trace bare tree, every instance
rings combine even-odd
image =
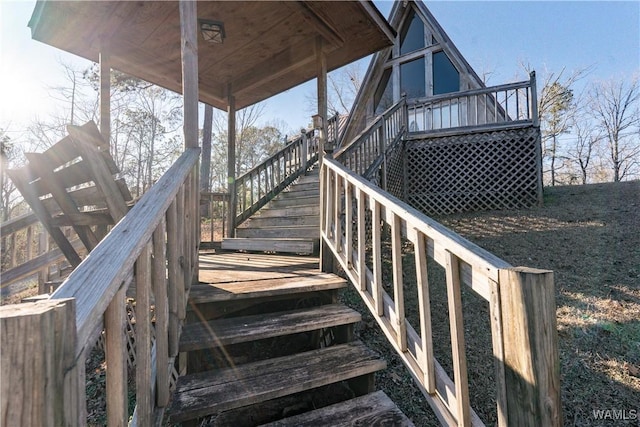
[[[575,114],[572,120],[572,133],[574,138],[568,147],[566,153],[567,160],[572,164],[576,166],[579,171],[581,184],[587,184],[592,162],[597,153],[598,144],[603,140],[603,136],[599,131],[587,113],[583,108]]]
[[[637,76],[629,80],[622,78],[603,81],[594,85],[590,92],[590,100],[589,104],[593,115],[606,138],[611,168],[613,172],[613,182],[618,182],[635,173],[640,165],[640,142],[638,138],[638,128],[640,124],[640,84]]]

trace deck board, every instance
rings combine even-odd
[[[318,257],[236,253],[220,252],[222,253],[200,253],[199,284],[191,286],[190,300],[195,303],[222,301],[296,293],[338,289],[346,286],[346,280],[332,274],[319,272],[319,262]]]

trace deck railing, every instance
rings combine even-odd
[[[170,368],[177,353],[181,324],[186,314],[186,300],[193,277],[197,277],[199,232],[198,149],[187,149],[168,171],[137,203],[46,301],[0,308],[3,331],[2,342],[3,350],[16,355],[9,369],[3,353],[2,420],[14,425],[86,425],[85,359],[103,330],[105,334],[106,390],[106,408],[109,425],[126,425],[129,421],[127,383],[127,318],[125,298],[130,285],[135,287],[135,353],[136,369],[135,394],[136,404],[132,424],[144,426],[154,425],[154,419],[169,400]],[[30,395],[30,386],[36,388],[42,378],[48,378],[49,392]],[[31,343],[41,343],[41,347],[20,347],[21,337],[28,337]],[[24,405],[4,405],[9,396],[25,400]],[[20,354],[20,348],[30,350]],[[11,392],[5,387],[15,387]]]
[[[355,138],[353,142],[334,153],[334,158],[351,170],[363,176],[369,169],[371,165],[383,156],[389,146],[401,136],[406,128],[405,103],[404,97],[403,99],[388,109],[374,120],[368,127]]]
[[[557,426],[561,425],[554,285],[552,272],[512,267],[504,261],[477,246],[378,188],[332,159],[326,159],[321,168],[321,190],[326,196],[321,225],[323,243],[330,249],[412,375],[443,424],[463,426],[484,425],[471,406],[465,347],[465,329],[461,287],[467,286],[488,303],[492,343],[488,364],[494,364],[498,425]],[[452,379],[434,355],[430,291],[436,289],[446,289],[450,334]],[[417,309],[412,318],[406,314],[407,295],[417,295]],[[444,283],[434,283],[430,275],[435,268],[444,268]],[[487,390],[473,390],[481,394]]]
[[[535,77],[536,73],[532,72],[529,80],[515,83],[434,96],[423,99],[413,100],[407,103],[407,121],[409,133],[440,132],[447,129],[460,128],[498,128],[502,126],[537,123],[537,99]]]
[[[54,245],[50,245],[48,234],[34,213],[31,212],[9,220],[0,224],[0,236],[2,236],[3,261],[1,276],[1,296],[5,298],[24,290],[36,280],[38,285],[38,293],[45,293],[50,291],[43,286],[48,282],[59,279],[61,271],[68,265],[62,252]],[[80,251],[83,247],[82,243],[77,239],[70,241],[76,251]],[[69,232],[75,234],[70,226]]]

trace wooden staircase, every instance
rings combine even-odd
[[[235,250],[277,252],[304,254],[309,254],[317,252],[319,245],[319,174],[318,169],[314,168],[301,177],[286,190],[278,195],[256,214],[236,228],[236,238],[225,238],[222,243],[222,249]]]
[[[374,391],[374,372],[386,368],[386,362],[353,336],[354,326],[361,318],[360,314],[337,302],[337,292],[348,284],[336,275],[317,272],[317,258],[234,253],[211,256],[211,262],[201,262],[200,279],[208,283],[192,285],[186,322],[181,336],[179,352],[187,353],[187,374],[179,377],[169,411],[170,422],[214,426],[328,426],[377,425],[409,426],[413,425],[384,393]]]

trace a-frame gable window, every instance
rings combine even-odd
[[[400,66],[400,87],[401,93],[405,93],[408,99],[422,98],[426,95],[425,72],[425,58],[423,56],[408,62],[402,63]]]
[[[439,51],[432,54],[433,76],[433,95],[445,94],[446,93],[456,92],[460,90],[460,76],[458,71],[444,51]]]
[[[425,47],[425,26],[422,20],[415,12],[412,7],[406,18],[404,27],[400,35],[400,55],[404,55],[423,48]]]

